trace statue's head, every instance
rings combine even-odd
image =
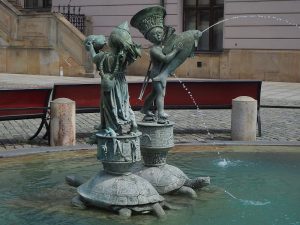
[[[160,6],[152,6],[154,7],[149,7],[142,10],[135,14],[132,18],[130,22],[131,25],[139,30],[144,36],[147,39],[153,43],[161,42],[163,38],[164,32],[164,19],[166,15],[166,12],[164,8]]]
[[[151,42],[151,43],[155,44],[159,44],[163,41],[164,33],[164,29],[160,27],[155,27],[153,28],[147,33],[145,38]]]

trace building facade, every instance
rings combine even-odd
[[[278,81],[300,82],[300,27],[295,25],[300,24],[300,1],[296,0],[183,0],[90,0],[83,1],[72,0],[70,4],[81,5],[83,13],[91,17],[93,23],[91,31],[95,34],[103,34],[108,36],[113,27],[125,20],[130,21],[131,17],[139,10],[152,5],[163,5],[167,10],[166,24],[174,26],[178,32],[190,29],[204,30],[214,23],[224,19],[229,19],[204,33],[194,58],[187,60],[175,73],[182,77],[190,77],[220,79],[256,79]],[[145,73],[149,60],[146,53],[140,63],[136,63],[129,72],[138,75]],[[135,28],[131,28],[131,32],[136,41],[146,48],[150,45]],[[60,4],[68,4],[69,0],[58,1],[53,0],[54,7]]]
[[[92,67],[82,43],[86,37],[68,21],[65,17],[60,14],[51,12],[51,0],[0,0],[0,73],[37,74],[59,76],[57,75],[72,76],[91,76]]]
[[[37,22],[45,19],[38,19],[39,14],[42,18],[50,17],[49,7],[54,12],[64,10],[68,11],[67,5],[80,7],[80,14],[85,15],[92,24],[85,24],[84,34],[103,34],[108,36],[113,28],[126,20],[129,21],[136,12],[148,6],[161,5],[165,7],[167,12],[166,24],[175,27],[178,33],[190,29],[206,30],[210,26],[224,19],[227,21],[219,24],[204,32],[194,57],[187,60],[176,72],[179,77],[222,79],[257,79],[275,81],[300,82],[300,27],[296,24],[300,24],[300,0],[294,0],[121,0],[51,0],[20,0],[8,1],[17,3],[28,9],[37,8],[41,11],[49,11],[42,15],[39,11],[29,21],[29,13],[12,9],[8,12],[7,0],[1,0],[3,12],[0,16],[0,58],[8,54],[24,54],[13,50],[17,47],[22,51],[31,45],[35,48],[42,48],[46,51],[60,48],[59,40],[53,41],[57,35],[45,31],[43,35],[39,31],[40,27],[46,28]],[[55,70],[51,70],[51,75],[59,74],[59,68],[63,67],[69,74],[84,76],[83,56],[78,57],[71,47],[67,47],[68,53],[61,52],[55,65]],[[143,46],[145,50],[142,58],[130,67],[128,73],[132,75],[145,75],[149,62],[148,48],[151,44],[134,28],[130,28],[135,41]],[[14,29],[17,25],[23,28],[24,24],[33,30],[30,34],[24,36],[20,31],[28,31],[24,28]],[[1,63],[0,70],[3,72],[14,65]],[[61,23],[53,22],[44,22],[51,25],[51,29]],[[6,26],[9,17],[14,18],[16,25],[11,22]],[[29,69],[29,71],[43,71],[41,63],[38,69]],[[35,46],[43,39],[46,44]],[[68,38],[61,38],[67,40],[76,32],[72,31]],[[76,74],[77,64],[82,69]],[[45,54],[39,53],[39,57],[44,58]],[[21,69],[14,72],[26,73]],[[26,55],[30,55],[32,51],[27,50]],[[77,40],[76,47],[81,43]],[[30,68],[29,64],[22,67]],[[58,34],[62,36],[61,32],[57,30]],[[25,20],[31,24],[26,25]],[[38,21],[31,23],[34,20]]]

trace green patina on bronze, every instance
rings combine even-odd
[[[101,101],[100,105],[101,113],[101,124],[96,128],[100,131],[114,136],[122,134],[122,125],[131,123],[131,131],[135,133],[137,126],[135,120],[134,114],[130,106],[129,101],[128,86],[125,75],[127,66],[136,60],[141,54],[140,48],[137,44],[133,42],[128,27],[128,23],[125,22],[113,29],[108,40],[108,44],[110,48],[110,51],[101,51],[107,42],[106,42],[104,35],[92,35],[86,38],[84,45],[89,52],[98,70],[101,77]]]
[[[126,69],[129,64],[135,61],[137,57],[141,56],[140,47],[133,42],[126,22],[113,29],[108,40],[110,51],[101,50],[107,43],[103,35],[92,35],[87,38],[84,43],[94,62],[101,77],[101,122],[97,129],[92,142],[97,144],[97,158],[103,163],[103,170],[87,181],[79,179],[75,176],[69,176],[65,179],[69,185],[77,187],[77,195],[71,202],[76,206],[82,208],[93,206],[104,208],[117,212],[123,216],[129,217],[132,212],[143,213],[153,212],[159,217],[166,215],[162,207],[171,208],[160,194],[173,193],[185,194],[194,199],[197,195],[193,188],[201,188],[210,182],[208,177],[199,177],[195,179],[189,179],[180,169],[166,164],[167,151],[173,146],[173,124],[168,121],[164,109],[164,99],[167,77],[193,53],[194,43],[201,35],[201,31],[189,31],[176,35],[173,28],[164,25],[165,9],[159,6],[143,9],[132,18],[131,24],[142,32],[146,39],[154,44],[150,51],[152,66],[146,77],[152,79],[153,91],[147,97],[142,111],[146,114],[146,118],[154,118],[154,114],[149,110],[155,100],[159,116],[157,122],[144,124],[138,123],[143,135],[137,129],[137,125],[134,114],[129,103],[128,85],[126,81]],[[143,149],[144,166],[133,168],[134,163],[141,160],[141,145]],[[131,124],[129,132],[125,133],[122,127],[126,124]]]
[[[126,79],[126,69],[128,65],[135,61],[137,57],[141,56],[140,46],[133,42],[128,27],[128,23],[125,22],[113,29],[108,39],[109,51],[102,50],[107,43],[103,35],[90,35],[84,42],[85,46],[97,68],[101,77],[101,101],[100,105],[101,115],[101,121],[100,125],[96,127],[97,130],[89,142],[97,145],[97,158],[103,163],[103,170],[85,182],[75,176],[70,176],[66,178],[69,185],[77,187],[78,196],[72,199],[72,203],[76,206],[82,208],[93,206],[104,208],[117,212],[121,215],[126,217],[130,216],[132,212],[142,213],[153,212],[160,217],[165,214],[162,207],[164,198],[160,196],[153,186],[146,180],[134,174],[131,174],[131,168],[136,162],[141,160],[140,147],[140,132],[138,132],[134,114],[130,106],[129,101],[128,85]],[[130,128],[128,132],[123,128],[125,124],[130,124]]]
[[[197,45],[198,41],[202,34],[202,32],[197,30],[190,30],[179,34],[175,34],[175,29],[164,24],[164,20],[166,15],[166,12],[164,8],[160,6],[154,6],[142,10],[135,14],[129,23],[141,32],[147,40],[154,44],[153,45],[150,50],[151,63],[151,67],[144,82],[148,82],[151,78],[153,88],[151,93],[146,97],[144,105],[141,112],[145,114],[144,121],[156,121],[155,115],[151,112],[152,105],[155,103],[157,110],[157,123],[166,123],[168,116],[164,111],[164,100],[166,88],[167,77],[174,73],[174,72],[188,57],[192,56],[196,45]]]
[[[174,146],[173,129],[174,122],[168,121],[168,116],[164,111],[164,101],[167,79],[185,60],[193,54],[196,44],[202,33],[197,30],[191,30],[179,34],[175,34],[175,29],[169,26],[164,25],[164,21],[166,14],[165,8],[159,6],[154,6],[142,10],[133,16],[131,20],[131,25],[139,30],[153,45],[150,50],[150,55],[151,61],[139,99],[141,99],[145,88],[150,79],[152,80],[152,91],[146,98],[142,111],[145,115],[143,121],[138,123],[138,127],[142,134],[140,141],[141,145],[141,153],[145,164],[135,168],[135,174],[139,175],[150,182],[153,187],[161,194],[175,193],[184,194],[192,198],[196,198],[197,194],[193,189],[200,189],[210,183],[210,177],[198,177],[194,179],[190,179],[178,168],[167,164],[167,152]],[[150,110],[155,103],[157,110],[157,116]]]

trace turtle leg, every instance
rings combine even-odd
[[[74,206],[80,209],[86,209],[87,207],[83,201],[81,199],[79,195],[75,196],[71,201],[71,202],[73,205]]]
[[[132,213],[132,212],[133,211],[128,208],[122,208],[118,210],[119,216],[121,216],[125,218],[127,218],[131,217]]]
[[[185,186],[187,186],[194,189],[200,189],[204,187],[209,185],[210,183],[210,177],[196,177],[198,178],[191,179],[187,179],[184,185]]]
[[[69,175],[65,177],[65,180],[68,185],[75,187],[77,187],[84,183],[86,180],[83,178],[79,176],[71,175]]]
[[[178,193],[186,195],[193,199],[197,198],[197,194],[192,188],[185,186],[183,186],[177,190],[176,193]]]
[[[152,207],[153,211],[157,217],[161,218],[165,216],[165,212],[162,207],[159,203],[154,203]]]

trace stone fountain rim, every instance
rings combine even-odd
[[[51,147],[47,146],[43,147],[25,148],[16,149],[14,150],[0,151],[0,158],[5,158],[23,156],[34,154],[58,152],[67,151],[93,150],[96,150],[97,146],[95,145],[79,144],[74,146],[59,146]],[[300,141],[286,142],[275,142],[277,143],[266,141],[247,142],[243,141],[214,141],[214,143],[210,142],[202,143],[196,142],[182,143],[178,143],[174,146],[215,146],[220,147],[225,146],[274,146],[281,147],[279,146],[288,147],[300,147]],[[202,150],[198,152],[210,152],[213,150]],[[285,150],[281,152],[300,152],[300,151],[287,151]],[[229,150],[225,150],[219,149],[220,152]],[[249,152],[248,150],[244,152]]]

